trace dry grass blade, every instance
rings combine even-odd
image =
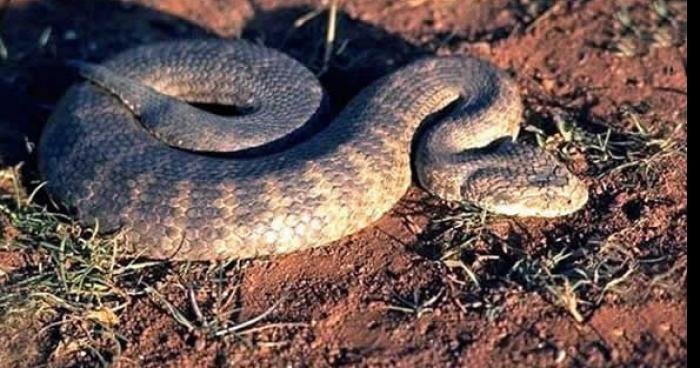
[[[412,301],[397,295],[394,296],[395,304],[390,304],[386,306],[387,309],[403,313],[416,315],[419,318],[425,314],[434,312],[432,307],[443,295],[444,289],[441,289],[434,295],[426,300],[422,301],[420,299],[419,290],[414,290]]]
[[[9,53],[4,41],[3,40],[1,36],[0,39],[0,61],[4,61],[8,59],[9,55]]]
[[[477,288],[481,288],[481,286],[477,275],[466,265],[464,261],[460,260],[453,260],[447,259],[442,262],[449,268],[458,268],[463,270],[474,284]]]
[[[160,293],[150,286],[146,284],[145,285],[144,291],[148,294],[153,296],[157,301],[161,303],[164,307],[173,317],[176,321],[186,328],[188,332],[191,332],[197,330],[197,326],[192,322],[174,305],[169,301]]]
[[[323,74],[328,70],[332,57],[334,51],[334,47],[336,36],[337,19],[338,7],[338,0],[331,0],[330,5],[328,12],[327,28],[326,33],[324,45],[324,49],[323,62],[321,70],[318,74]]]
[[[272,306],[262,313],[255,317],[251,319],[227,328],[222,329],[215,332],[214,333],[215,336],[223,336],[229,334],[235,333],[239,333],[243,330],[254,325],[268,317],[281,303],[285,299],[281,299],[277,301]]]

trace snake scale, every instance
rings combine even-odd
[[[132,48],[100,64],[74,63],[86,81],[70,87],[53,112],[39,143],[39,170],[50,192],[85,224],[98,225],[101,232],[124,231],[132,247],[142,255],[153,258],[203,260],[278,254],[324,245],[358,231],[376,221],[402,197],[412,182],[412,167],[421,187],[445,200],[470,201],[487,210],[508,215],[554,217],[574,212],[587,202],[587,189],[565,166],[540,149],[514,142],[523,109],[513,80],[487,62],[464,56],[421,58],[380,79],[361,91],[330,123],[326,122],[326,96],[316,77],[300,63],[280,52],[240,40],[202,40],[173,41]],[[217,114],[201,108],[196,103],[237,106],[237,114]]]

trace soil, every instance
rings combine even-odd
[[[633,175],[594,177],[587,162],[577,159],[571,168],[590,185],[591,201],[583,211],[564,219],[498,219],[490,226],[508,244],[536,255],[563,241],[571,248],[585,248],[590,241],[617,234],[627,250],[640,260],[665,259],[661,269],[640,266],[645,276],[620,295],[607,296],[599,305],[582,307],[584,314],[580,322],[553,302],[547,292],[503,281],[504,269],[482,269],[485,290],[463,289],[466,277],[459,277],[424,246],[435,233],[431,222],[450,208],[413,187],[399,205],[378,223],[329,247],[247,262],[243,268],[230,271],[229,285],[236,284],[239,310],[231,317],[243,322],[274,308],[259,329],[237,337],[217,338],[189,332],[152,298],[137,298],[120,317],[118,331],[124,338],[117,366],[338,366],[687,366],[687,158],[683,155],[668,155],[655,166],[653,179],[639,180]],[[622,132],[635,128],[629,120],[620,118],[621,108],[638,108],[655,131],[671,131],[675,122],[687,119],[687,42],[672,34],[670,44],[652,48],[638,44],[635,56],[620,55],[618,11],[624,6],[639,25],[656,23],[647,1],[604,1],[349,0],[341,1],[334,52],[324,68],[324,43],[327,13],[304,17],[325,4],[303,0],[72,0],[11,0],[2,7],[1,35],[10,57],[0,64],[0,160],[7,166],[24,160],[31,171],[35,154],[28,151],[59,97],[77,78],[62,62],[68,59],[99,61],[129,47],[152,41],[200,36],[243,37],[285,51],[319,73],[337,110],[369,82],[424,54],[468,53],[490,60],[511,73],[519,83],[528,109],[527,121],[550,121],[557,111],[572,116],[583,129],[594,130],[603,125]],[[37,364],[57,366],[91,365],[83,354],[57,353],[54,348],[30,349]],[[190,313],[188,296],[166,276],[157,283],[160,293],[175,306]],[[412,300],[415,293],[420,301],[438,297],[425,313],[408,313],[391,308],[400,298]],[[28,261],[16,252],[0,252],[0,279]],[[651,281],[664,270],[681,270],[670,275],[672,287],[659,287]],[[196,286],[210,281],[203,272],[193,272],[188,282]],[[203,308],[211,304],[211,295],[203,291],[195,296]],[[677,12],[685,11],[685,2],[671,1],[669,6]],[[687,131],[681,128],[674,138],[686,144]],[[14,236],[10,227],[4,226],[4,238]]]

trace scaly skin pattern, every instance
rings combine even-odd
[[[123,230],[134,250],[147,257],[186,260],[241,258],[284,253],[328,244],[370,225],[388,211],[404,194],[411,183],[411,158],[412,154],[420,183],[427,191],[451,200],[469,200],[487,209],[513,215],[558,216],[578,210],[587,200],[586,188],[560,164],[540,150],[510,142],[479,150],[499,137],[516,136],[522,107],[514,85],[505,75],[486,62],[463,56],[423,58],[381,79],[364,89],[324,128],[307,138],[304,127],[323,117],[325,94],[313,75],[300,64],[278,52],[242,41],[191,40],[145,46],[124,52],[99,66],[85,64],[78,67],[89,81],[74,86],[66,93],[50,118],[39,145],[39,168],[50,192],[87,224],[97,223],[102,231]],[[221,117],[195,108],[180,100],[238,105],[251,108],[243,116]],[[274,148],[269,154],[235,155],[267,142]]]

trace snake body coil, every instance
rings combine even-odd
[[[329,125],[308,138],[309,126],[318,126],[324,117],[325,95],[314,75],[297,62],[278,52],[242,41],[202,40],[164,43],[131,49],[100,65],[78,64],[79,71],[90,81],[71,87],[51,116],[39,146],[39,167],[51,193],[73,210],[82,223],[98,223],[102,231],[124,230],[132,245],[149,257],[196,260],[276,254],[323,245],[366,227],[387,212],[403,195],[411,183],[411,154],[420,184],[427,190],[448,200],[469,200],[491,211],[512,215],[555,217],[575,211],[588,200],[585,186],[545,152],[501,138],[517,135],[522,108],[514,83],[489,63],[466,57],[436,57],[419,60],[373,83],[356,96]],[[183,101],[237,106],[242,112],[236,116],[221,116],[201,110]]]

